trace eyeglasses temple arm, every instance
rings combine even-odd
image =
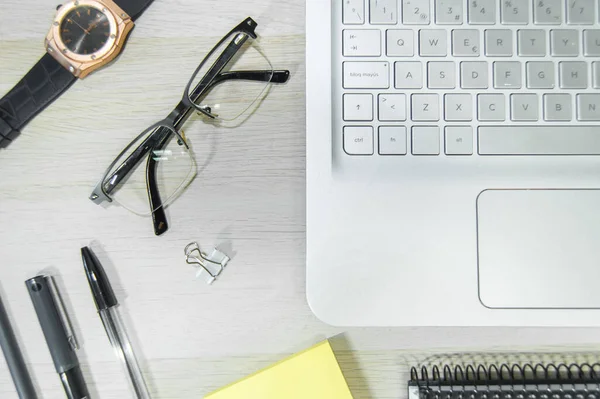
[[[216,85],[229,80],[240,80],[255,81],[269,83],[275,83],[279,84],[288,82],[290,74],[289,70],[279,70],[275,71],[265,70],[249,70],[247,71],[235,71],[223,72],[216,76],[206,91],[207,92]]]
[[[150,204],[150,209],[152,209],[152,218],[154,231],[155,235],[159,236],[165,233],[169,228],[166,216],[156,181],[156,172],[158,163],[150,153],[148,157],[146,172],[148,196]],[[164,135],[155,148],[162,148],[169,139],[169,135]]]
[[[257,24],[252,18],[248,17],[221,39],[195,71],[194,76],[198,73],[205,63],[216,50],[231,36],[235,36],[229,43],[203,77],[201,81],[190,91],[193,79],[189,81],[185,90],[185,94],[190,93],[189,97],[192,101],[196,101],[211,85],[212,81],[217,77],[231,60],[244,45],[249,37],[253,39],[257,38],[255,31]]]

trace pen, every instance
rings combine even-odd
[[[93,253],[88,247],[81,248],[82,259],[87,278],[101,319],[109,339],[114,349],[117,356],[122,362],[128,374],[137,398],[145,399],[150,397],[144,378],[133,351],[131,343],[127,335],[122,321],[117,310],[118,302],[111,285],[102,266],[99,261]]]
[[[78,347],[72,327],[52,276],[37,276],[25,282],[55,366],[56,371],[59,375],[68,399],[89,399],[89,395],[75,351]]]
[[[0,299],[0,346],[3,352],[11,375],[20,399],[36,399],[37,397],[34,387],[18,345],[14,332],[12,328],[7,313]]]

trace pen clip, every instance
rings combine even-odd
[[[67,338],[68,342],[70,346],[73,350],[78,350],[79,346],[71,323],[67,312],[53,277],[51,276],[46,276],[44,277],[49,287],[51,295],[53,298],[59,317]]]

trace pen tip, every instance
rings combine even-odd
[[[81,253],[84,264],[84,266],[88,266],[85,264],[88,263],[89,259],[89,252],[90,252],[88,247],[82,247],[81,249]]]
[[[101,310],[118,305],[118,302],[104,269],[94,253],[87,247],[83,247],[81,250],[83,264],[88,282],[98,309]]]
[[[83,265],[88,279],[97,271],[97,267],[96,263],[99,263],[92,252],[88,247],[81,248],[81,253]]]

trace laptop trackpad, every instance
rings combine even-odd
[[[477,198],[479,292],[482,305],[493,308],[600,308],[600,190],[485,190]]]

